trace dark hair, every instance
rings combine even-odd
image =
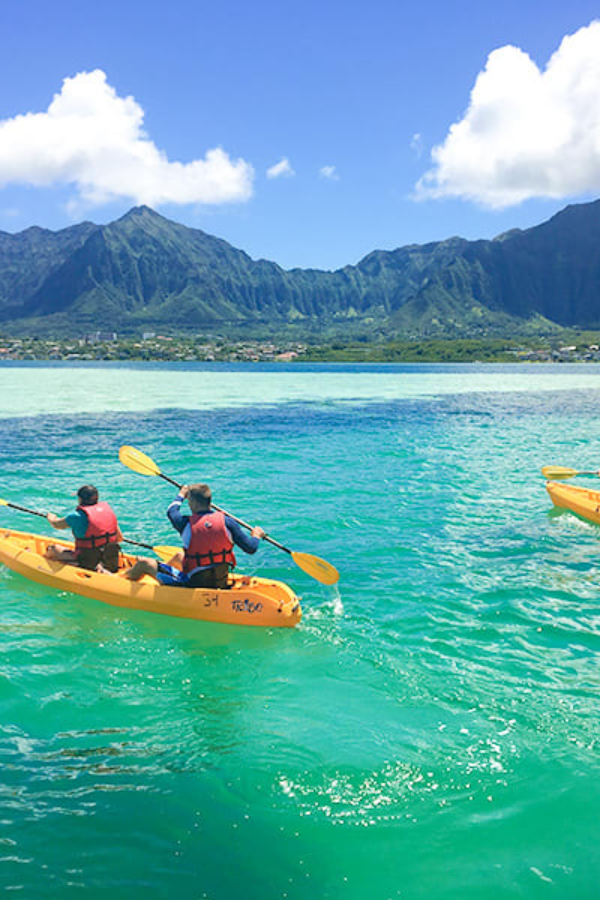
[[[188,497],[188,501],[190,500],[197,506],[204,509],[210,508],[212,497],[212,493],[209,485],[202,483],[190,485]]]
[[[98,501],[98,490],[92,485],[84,485],[78,490],[77,495],[81,506],[95,505]]]

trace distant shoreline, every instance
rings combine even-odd
[[[57,340],[45,338],[28,338],[0,337],[0,362],[56,362],[79,363],[114,362],[151,363],[266,363],[302,365],[308,363],[384,364],[389,363],[409,364],[414,363],[579,363],[600,362],[600,333],[587,332],[579,334],[567,333],[550,341],[546,339],[465,338],[381,341],[333,341],[319,345],[281,339],[259,340],[228,340],[220,338],[182,338],[174,336],[159,336],[143,339],[120,339],[116,336]]]

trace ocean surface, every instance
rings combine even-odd
[[[540,469],[545,463],[600,470],[600,366],[397,365],[365,366],[12,364],[0,365],[0,496],[11,502],[64,514],[74,507],[77,487],[91,481],[113,505],[127,536],[153,543],[174,543],[165,510],[175,491],[164,480],[136,475],[117,461],[120,444],[136,445],[177,481],[209,480],[216,502],[290,547],[324,557],[342,573],[338,588],[324,587],[296,567],[288,555],[267,544],[252,558],[240,553],[239,570],[284,579],[302,598],[304,618],[296,630],[221,626],[123,610],[36,585],[0,567],[0,891],[25,898],[272,900],[538,900],[597,900],[600,888],[600,528],[551,510]],[[0,506],[0,526],[49,533],[45,522]]]

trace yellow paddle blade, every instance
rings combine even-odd
[[[182,547],[164,545],[152,546],[152,548],[154,553],[158,556],[165,562],[170,562],[174,557],[182,554]]]
[[[577,475],[577,471],[569,468],[557,466],[546,466],[541,469],[543,475],[548,479],[556,479],[572,477],[572,476]]]
[[[543,475],[548,479],[557,480],[557,479],[568,478],[579,475],[583,475],[596,476],[600,475],[600,472],[584,472],[570,468],[557,466],[546,466],[541,469]]]
[[[0,506],[8,506],[8,501],[4,500],[5,499],[0,498]]]
[[[142,475],[157,476],[161,474],[160,470],[153,460],[145,454],[133,447],[128,445],[122,445],[119,450],[119,459],[123,465]]]
[[[335,567],[324,560],[318,557],[305,553],[293,551],[291,555],[295,563],[304,571],[323,584],[332,585],[337,583],[339,579],[339,574]]]

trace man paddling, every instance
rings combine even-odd
[[[47,513],[47,519],[54,528],[61,530],[71,528],[75,541],[75,549],[64,548],[53,544],[48,545],[45,556],[49,559],[79,566],[85,569],[114,572],[118,571],[120,547],[119,543],[123,538],[114,512],[108,503],[99,501],[98,490],[92,485],[84,485],[77,492],[79,504],[75,511],[62,518],[52,513]]]
[[[197,588],[227,588],[229,571],[234,568],[236,561],[233,549],[235,544],[249,554],[255,553],[266,532],[257,525],[248,536],[236,521],[224,513],[211,509],[212,493],[208,484],[182,485],[177,496],[168,507],[167,514],[172,525],[181,535],[183,547],[177,565],[166,564],[150,558],[139,559],[124,575],[128,580],[138,580],[145,574],[155,577],[161,584]],[[192,516],[181,514],[181,504],[187,499]]]

